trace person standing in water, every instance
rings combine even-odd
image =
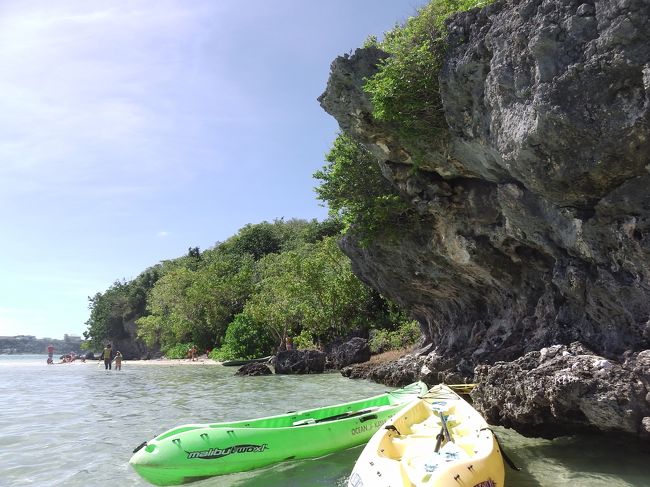
[[[114,358],[115,360],[116,370],[117,370],[121,371],[122,357],[123,359],[121,352],[117,350]]]
[[[47,364],[53,364],[53,358],[54,348],[51,344],[47,346],[47,350],[48,354]]]
[[[102,357],[104,361],[105,369],[106,370],[111,370],[112,366],[111,367],[112,359],[112,352],[111,345],[107,344],[102,353]]]

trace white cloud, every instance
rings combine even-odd
[[[160,231],[157,233],[157,237],[161,238],[165,238],[169,236],[170,236],[170,232],[166,231]]]
[[[227,27],[226,16],[217,2],[192,2],[148,0],[136,3],[124,0],[100,3],[76,0],[53,2],[9,2],[3,6],[0,18],[0,195],[6,198],[17,192],[86,190],[90,187],[124,187],[125,180],[140,181],[143,186],[154,187],[173,173],[175,181],[191,179],[193,171],[188,161],[195,130],[205,130],[205,119],[214,124],[246,118],[254,111],[236,85],[217,64],[225,46],[211,37]]]

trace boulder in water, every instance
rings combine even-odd
[[[371,355],[367,340],[359,337],[355,337],[341,344],[332,351],[332,361],[335,369],[340,369],[352,364],[366,362],[369,360]]]
[[[254,376],[271,375],[272,373],[271,369],[266,365],[262,363],[249,363],[239,368],[235,375],[242,376]]]
[[[275,359],[275,370],[276,374],[304,374],[323,373],[325,366],[325,354],[317,350],[286,350],[278,353]]]

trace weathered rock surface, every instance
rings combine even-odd
[[[349,365],[369,361],[371,354],[367,339],[355,337],[334,347],[329,357],[333,368],[340,369]]]
[[[148,347],[145,342],[137,337],[137,327],[135,321],[123,321],[122,332],[119,336],[112,337],[110,341],[112,345],[113,350],[121,352],[124,359],[129,360],[149,359],[161,357],[161,353],[159,347]]]
[[[305,374],[322,373],[325,368],[325,354],[317,350],[288,350],[279,352],[275,358],[275,374]]]
[[[414,147],[401,138],[395,127],[374,121],[362,84],[386,54],[376,49],[361,49],[334,62],[327,89],[320,99],[322,106],[337,119],[342,129],[367,146],[376,155],[383,173],[419,213],[419,223],[401,232],[398,242],[378,239],[363,248],[352,233],[340,243],[358,277],[408,310],[417,318],[436,357],[446,357],[449,373],[460,371],[468,377],[476,364],[513,360],[531,351],[579,341],[608,363],[623,362],[625,353],[650,349],[650,75],[650,3],[646,0],[510,0],[454,16],[448,21],[449,47],[439,78],[441,97],[449,130],[442,143],[439,136],[417,142],[425,160],[412,170]],[[589,422],[602,429],[583,400],[581,414],[566,422],[580,427]],[[611,427],[630,433],[637,416]],[[634,376],[622,374],[621,379],[633,388]],[[532,415],[531,424],[542,425]]]
[[[383,363],[367,363],[353,364],[341,369],[341,374],[346,377],[354,379],[362,378],[397,387],[403,386],[419,380],[431,385],[443,382],[449,384],[466,382],[467,372],[462,370],[463,363],[456,364],[433,354],[427,355],[412,353],[395,360],[388,361]]]
[[[235,375],[240,376],[255,376],[270,375],[273,373],[270,368],[266,365],[262,363],[249,363],[239,368]]]
[[[474,404],[483,411],[488,421],[516,428],[520,431],[538,435],[555,436],[582,429],[586,431],[621,432],[644,436],[650,435],[643,422],[650,414],[650,404],[646,397],[650,390],[635,371],[605,358],[594,354],[579,343],[574,343],[569,346],[558,345],[531,352],[510,363],[500,362],[490,366],[484,365],[477,367],[477,381],[479,385],[471,394]]]

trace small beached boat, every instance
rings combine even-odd
[[[213,476],[249,470],[287,460],[317,457],[365,443],[390,417],[407,404],[414,401],[427,392],[428,388],[423,382],[417,382],[403,388],[362,400],[257,419],[226,423],[183,425],[163,433],[152,440],[145,442],[136,448],[130,462],[138,474],[151,483],[159,485],[175,485]]]
[[[270,361],[273,357],[272,355],[270,356],[252,359],[238,359],[225,361],[220,364],[226,366],[242,366],[251,363],[266,363]]]
[[[503,459],[496,438],[485,421],[475,409],[447,386],[439,385],[434,387],[421,399],[406,406],[388,421],[370,440],[359,457],[348,481],[348,487],[502,487],[504,483],[504,470]]]

